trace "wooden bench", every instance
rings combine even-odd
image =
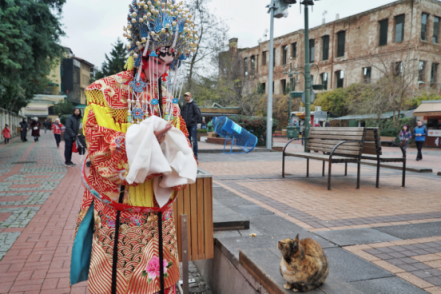
[[[309,159],[320,160],[323,162],[322,172],[322,176],[324,176],[325,166],[325,162],[328,162],[328,190],[331,190],[331,169],[333,163],[345,163],[345,177],[347,174],[347,163],[357,163],[357,190],[360,186],[360,169],[361,157],[366,137],[366,128],[351,127],[347,128],[331,127],[326,128],[312,128],[311,127],[306,145],[306,150],[313,152],[286,152],[286,149],[290,143],[298,139],[291,139],[285,146],[283,152],[282,177],[285,177],[285,157],[288,156],[304,158],[307,160],[306,176],[309,177]],[[374,137],[369,137],[368,140],[374,141]],[[323,152],[323,154],[312,153],[314,152]]]
[[[406,163],[406,154],[404,150],[401,146],[394,141],[381,141],[378,128],[366,128],[366,138],[370,139],[365,141],[361,158],[364,160],[373,160],[377,161],[376,185],[377,189],[379,187],[380,165],[381,163],[396,162],[403,162],[402,175],[402,187],[405,187]],[[398,146],[402,152],[402,156],[400,157],[383,156],[382,154],[381,143],[385,142],[389,143],[393,146]],[[371,140],[373,137],[373,141]]]

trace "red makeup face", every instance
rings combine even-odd
[[[147,62],[146,66],[144,68],[144,73],[147,81],[156,81],[165,73],[169,70],[172,63],[174,59],[174,57],[170,55],[166,55],[164,56],[154,57],[150,57]]]

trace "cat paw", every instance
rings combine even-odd
[[[290,284],[289,283],[285,283],[284,286],[285,289],[290,290],[292,288]]]

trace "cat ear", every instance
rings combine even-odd
[[[299,235],[298,233],[295,239],[296,242],[299,242]]]
[[[289,246],[290,256],[292,256],[296,253],[298,249],[298,245],[297,241],[293,240],[292,239],[289,243]]]

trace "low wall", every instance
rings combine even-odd
[[[11,129],[11,138],[20,135],[19,132],[18,127],[20,127],[19,123],[21,122],[24,117],[15,113],[2,108],[0,108],[0,132],[5,126],[5,124],[8,124],[10,129]]]

